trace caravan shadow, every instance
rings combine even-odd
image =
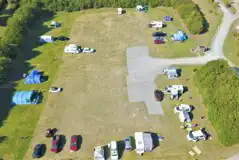
[[[153,142],[151,143],[153,143],[153,147],[152,150],[153,150],[159,146],[159,139],[158,134],[157,134],[153,132],[145,132],[143,133],[147,133],[151,134],[151,137]]]
[[[60,135],[59,148],[59,152],[61,152],[63,150],[66,143],[66,139],[65,135]]]

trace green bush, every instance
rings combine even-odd
[[[10,59],[2,57],[0,59],[0,83],[3,83],[6,79],[10,64],[11,60],[10,62]]]
[[[228,66],[227,62],[223,60],[215,60],[217,61],[212,61],[208,63],[200,69],[195,72],[194,81],[200,92],[204,100],[205,105],[208,109],[208,116],[217,133],[217,137],[220,143],[226,146],[230,146],[235,144],[239,142],[239,117],[238,113],[239,99],[239,86],[238,79],[235,73],[230,66]]]

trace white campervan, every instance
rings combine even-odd
[[[115,141],[111,141],[109,145],[110,149],[110,159],[113,160],[118,160],[119,159],[117,146],[117,142]]]
[[[70,44],[66,46],[65,45],[64,52],[67,53],[76,53],[77,54],[81,52],[81,47],[75,44]]]

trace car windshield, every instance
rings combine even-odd
[[[191,139],[194,139],[194,137],[192,133],[193,132],[189,132],[189,134],[188,134]]]

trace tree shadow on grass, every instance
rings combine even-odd
[[[4,122],[4,120],[6,120],[10,110],[12,109],[11,102],[12,96],[16,86],[17,86],[18,81],[22,79],[23,77],[22,78],[23,73],[27,73],[36,66],[31,65],[28,61],[42,53],[38,51],[32,50],[35,48],[39,46],[38,39],[39,36],[51,30],[47,27],[43,25],[44,22],[50,20],[54,17],[54,13],[40,13],[40,15],[38,16],[28,24],[28,28],[24,28],[24,32],[25,34],[23,42],[24,43],[19,46],[12,46],[12,48],[16,54],[16,58],[12,60],[12,62],[7,77],[5,84],[1,85],[0,88],[0,94],[1,98],[0,107],[1,107],[0,114],[0,127],[2,127]]]
[[[205,15],[202,11],[200,7],[197,5],[196,6],[198,10],[199,11],[200,11],[201,16],[202,14],[203,20],[203,29],[200,34],[204,34],[204,33],[208,32],[208,30],[210,26],[210,25],[206,19]]]

